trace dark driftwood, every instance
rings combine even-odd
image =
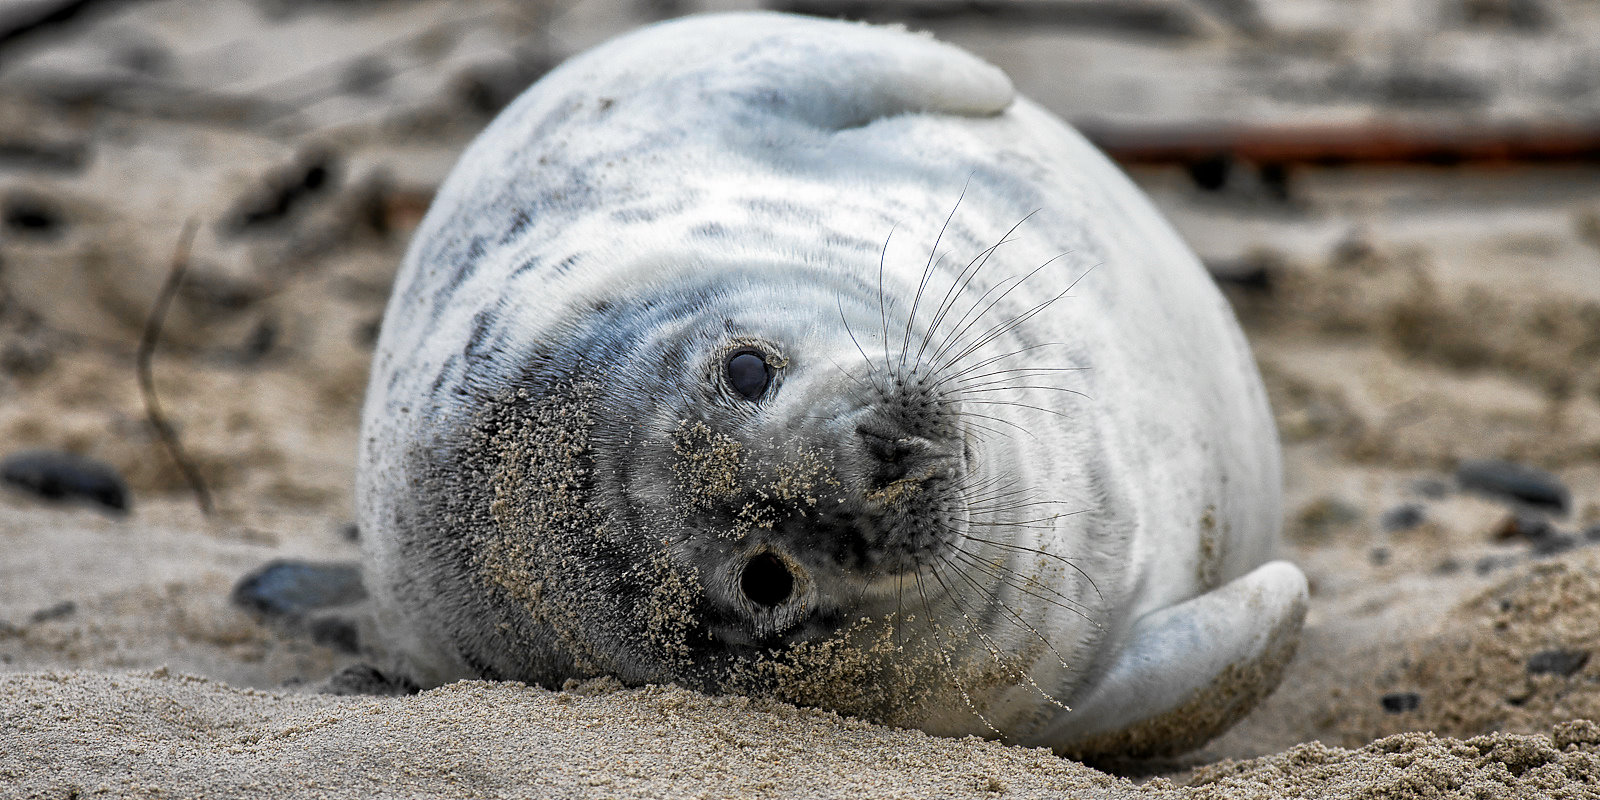
[[[154,383],[152,367],[153,358],[167,313],[187,270],[190,251],[199,223],[192,219],[184,227],[173,260],[171,268],[147,319],[136,357],[136,367],[147,418],[167,451],[192,489],[202,513],[209,516],[214,509],[211,493],[204,480],[182,446],[179,436],[162,411]]]

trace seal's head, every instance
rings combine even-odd
[[[465,383],[483,393],[473,435],[456,455],[448,502],[459,506],[460,544],[474,586],[449,592],[468,601],[484,589],[517,602],[481,602],[471,612],[493,618],[493,635],[455,643],[462,655],[481,673],[550,683],[572,673],[613,673],[631,681],[679,681],[715,690],[745,663],[801,643],[824,640],[902,603],[910,578],[942,556],[965,531],[972,451],[958,407],[928,367],[938,343],[924,338],[869,285],[841,292],[837,275],[821,281],[799,266],[697,270],[695,280],[624,290],[591,300],[536,352],[524,354],[516,373]]]

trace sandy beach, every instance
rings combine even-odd
[[[1600,165],[1292,167],[1286,175],[1233,163],[1219,184],[1182,165],[1141,165],[1130,172],[1224,281],[1263,372],[1285,447],[1285,554],[1311,578],[1312,607],[1298,654],[1279,690],[1238,726],[1199,751],[1163,763],[1082,765],[1046,752],[973,739],[948,740],[767,701],[597,680],[559,690],[472,681],[404,697],[335,696],[310,691],[377,645],[356,604],[288,621],[232,600],[240,580],[278,559],[345,566],[360,559],[350,500],[359,409],[377,324],[407,238],[459,151],[510,97],[560,59],[637,24],[702,5],[371,2],[324,7],[287,0],[97,4],[64,21],[19,25],[46,2],[0,2],[0,458],[41,451],[79,454],[110,466],[126,488],[128,509],[50,500],[12,484],[0,492],[0,797],[587,797],[1600,798],[1600,548]],[[926,14],[914,22],[1007,68],[1023,91],[1084,126],[1418,122],[1466,128],[1511,120],[1576,125],[1600,118],[1600,6],[1590,2],[1145,3],[1146,13],[1022,25],[1003,15]],[[190,219],[199,229],[152,368],[161,403],[216,504],[207,516],[148,421],[135,363],[141,333]],[[1528,468],[1565,503],[1530,502],[1485,489],[1476,470]]]

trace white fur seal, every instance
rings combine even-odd
[[[757,693],[947,735],[978,734],[1085,756],[1148,756],[1190,749],[1225,729],[1275,686],[1296,641],[1307,601],[1303,574],[1271,556],[1280,523],[1280,454],[1261,382],[1231,311],[1190,252],[1130,181],[1073,130],[1015,92],[1003,72],[956,48],[900,30],[771,14],[692,17],[636,31],[564,64],[522,95],[473,143],[440,191],[408,253],[384,320],[364,413],[357,493],[371,584],[389,648],[421,686],[474,676],[560,685],[565,679],[611,673],[627,683],[677,681],[706,691]]]

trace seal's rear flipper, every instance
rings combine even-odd
[[[1074,702],[1072,711],[1062,714],[1044,742],[1077,758],[1140,758],[1174,755],[1199,746],[1228,728],[1275,688],[1295,648],[1307,608],[1307,585],[1304,575],[1290,563],[1276,560],[1199,597],[1148,614],[1135,623],[1130,638],[1091,694]]]
[[[995,115],[1008,108],[1016,92],[1003,71],[956,47],[922,36],[908,36],[896,28],[856,25],[777,14],[756,12],[695,16],[656,25],[602,46],[573,67],[588,74],[565,76],[589,90],[611,93],[643,92],[659,98],[671,110],[682,111],[689,97],[695,114],[704,115],[707,105],[728,102],[744,107],[744,113],[724,112],[723,120],[751,120],[751,112],[832,130],[862,126],[876,119],[908,113],[939,113],[973,116]]]

